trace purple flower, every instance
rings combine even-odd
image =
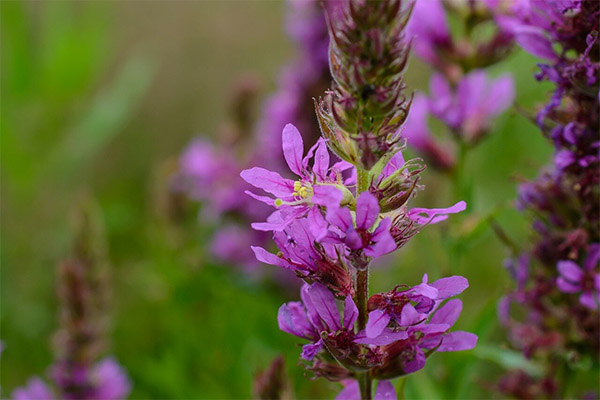
[[[345,386],[343,390],[336,396],[335,400],[361,400],[359,385],[356,380],[349,380],[342,382]],[[377,385],[377,387],[375,395],[374,400],[396,400],[397,396],[393,385],[390,381],[386,380],[380,380]]]
[[[579,300],[581,304],[590,309],[597,309],[600,302],[600,274],[597,270],[600,259],[600,244],[594,243],[589,246],[588,255],[581,268],[575,262],[568,260],[558,261],[557,268],[560,275],[557,279],[558,288],[565,293],[581,293]]]
[[[26,386],[18,388],[13,391],[12,396],[13,400],[52,400],[57,398],[51,389],[43,380],[38,377],[33,377],[27,382]]]
[[[369,192],[362,192],[356,201],[356,207],[355,222],[353,219],[349,209],[345,207],[331,208],[328,209],[326,219],[333,225],[333,231],[329,238],[338,243],[343,243],[352,250],[363,250],[366,255],[372,257],[377,257],[395,250],[397,245],[389,232],[391,224],[391,218],[385,218],[378,222],[380,211],[377,199]]]
[[[453,298],[438,309],[438,303],[463,291],[467,284],[463,277],[451,277],[436,281],[430,286],[424,283],[397,296],[395,291],[390,292],[387,297],[372,297],[369,302],[374,298],[377,303],[388,302],[385,310],[376,309],[369,314],[369,323],[366,330],[358,333],[355,339],[356,343],[384,346],[381,351],[385,354],[383,366],[375,373],[385,377],[416,372],[425,366],[426,358],[425,351],[439,351],[443,352],[468,350],[474,348],[477,342],[477,336],[471,333],[462,331],[448,332],[459,317],[462,307],[462,301]],[[390,321],[388,313],[392,313],[393,317],[391,328],[386,327]]]
[[[260,247],[253,246],[252,249],[259,261],[294,271],[300,277],[308,282],[315,281],[320,282],[327,286],[338,295],[343,296],[354,294],[353,280],[351,274],[339,259],[339,250],[332,244],[323,243],[317,245],[314,233],[315,225],[309,218],[299,218],[289,223],[284,230],[274,232],[274,240],[280,251],[280,255],[275,255]]]
[[[404,125],[401,135],[405,138],[410,149],[414,149],[427,158],[428,162],[432,163],[435,167],[443,170],[447,170],[452,168],[454,164],[454,158],[452,154],[448,149],[446,144],[440,145],[432,135],[428,127],[427,119],[429,114],[429,108],[427,96],[419,93],[414,96],[409,115]]]
[[[304,151],[303,140],[297,129],[292,124],[287,124],[282,133],[283,153],[290,170],[300,178],[295,181],[281,177],[279,173],[256,167],[242,171],[241,175],[243,179],[251,185],[275,196],[275,198],[259,196],[249,191],[245,192],[258,200],[270,205],[281,208],[282,210],[291,209],[289,218],[282,218],[281,212],[277,212],[267,223],[256,223],[252,225],[255,230],[281,230],[295,218],[308,212],[309,209],[315,205],[329,206],[334,205],[339,205],[343,198],[341,175],[341,171],[338,166],[329,167],[330,156],[327,147],[322,138],[303,157]],[[314,162],[311,168],[308,164],[314,154]]]
[[[459,82],[454,92],[448,81],[440,74],[434,74],[430,82],[430,109],[433,115],[445,122],[456,134],[462,137],[465,141],[473,143],[478,141],[489,129],[491,120],[505,111],[512,103],[514,99],[514,84],[511,75],[505,75],[493,80],[489,80],[488,74],[481,70],[475,70],[464,76]]]
[[[419,0],[415,2],[412,14],[406,29],[407,37],[413,38],[414,48],[417,55],[424,60],[434,65],[439,65],[442,63],[438,55],[439,49],[452,48],[452,40],[445,12],[442,1],[431,1]]]
[[[302,288],[301,293],[302,302],[291,302],[281,306],[278,313],[278,321],[280,329],[286,332],[311,341],[312,343],[303,346],[302,357],[311,361],[324,346],[322,338],[323,333],[330,335],[339,335],[341,331],[353,335],[354,324],[358,316],[358,310],[350,295],[345,297],[343,318],[340,317],[333,294],[323,285],[316,283],[310,286],[305,284]]]
[[[99,361],[95,366],[93,371],[96,381],[96,388],[94,398],[106,400],[116,400],[125,399],[129,394],[131,390],[131,384],[126,372],[118,363],[114,357],[108,357]]]
[[[390,292],[372,296],[368,303],[371,310],[365,332],[367,338],[375,338],[380,335],[388,325],[390,321],[394,321],[398,326],[409,326],[426,319],[428,314],[433,310],[436,303],[457,295],[461,293],[468,287],[468,282],[464,277],[454,276],[440,279],[430,284],[426,283],[429,279],[425,273],[422,283],[407,290],[401,292],[394,290]]]

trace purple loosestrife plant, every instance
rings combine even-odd
[[[400,247],[426,225],[443,221],[448,215],[465,210],[466,204],[461,201],[451,207],[438,209],[410,208],[407,204],[418,188],[419,174],[424,168],[417,159],[405,161],[402,155],[403,145],[399,136],[410,107],[409,97],[405,95],[402,73],[408,57],[403,31],[410,14],[410,4],[393,0],[379,2],[349,1],[328,14],[331,40],[330,61],[335,87],[315,104],[323,137],[306,152],[300,132],[291,124],[284,126],[282,134],[282,151],[289,168],[296,176],[295,180],[287,179],[275,171],[257,167],[242,171],[241,176],[246,182],[268,194],[247,192],[250,196],[274,209],[266,221],[252,224],[255,230],[272,231],[279,252],[274,254],[259,246],[252,247],[258,260],[293,271],[305,282],[301,290],[301,301],[284,304],[279,310],[278,319],[280,329],[308,341],[301,350],[307,369],[329,380],[342,382],[345,387],[338,398],[372,399],[372,380],[378,380],[375,399],[395,399],[395,392],[390,380],[424,368],[426,358],[436,351],[454,351],[472,349],[478,338],[469,332],[449,332],[463,307],[459,299],[450,299],[468,287],[467,279],[457,276],[438,280],[429,284],[426,274],[421,284],[411,288],[399,285],[389,292],[369,296],[368,283],[370,261]],[[328,149],[342,160],[332,164]]]
[[[512,33],[497,23],[498,19],[509,11],[512,0],[480,1],[416,0],[411,20],[407,27],[408,36],[414,44],[416,54],[436,71],[431,78],[429,95],[418,93],[413,102],[411,115],[406,124],[405,135],[409,145],[420,153],[435,167],[445,171],[461,168],[466,149],[473,147],[491,131],[493,119],[504,112],[511,104],[514,98],[513,80],[509,74],[491,80],[484,68],[503,60],[512,48]],[[434,117],[443,123],[456,145],[438,140],[429,130],[428,117]],[[461,26],[462,37],[451,32],[447,16],[448,11],[456,18]],[[491,25],[493,29],[493,35],[480,35],[481,30]],[[459,153],[455,152],[451,147],[458,147]]]
[[[538,80],[548,80],[555,84],[554,95],[538,114],[536,122],[543,133],[556,148],[552,165],[546,167],[534,181],[523,183],[519,189],[518,208],[533,215],[534,240],[523,252],[508,262],[509,270],[517,282],[517,287],[500,302],[500,319],[507,326],[512,344],[546,367],[542,378],[528,376],[522,371],[513,372],[501,382],[500,390],[515,396],[580,396],[586,388],[578,387],[579,394],[566,392],[571,374],[597,367],[599,352],[600,321],[598,313],[600,302],[600,230],[598,222],[600,217],[599,108],[600,65],[599,61],[598,26],[600,3],[596,1],[578,1],[546,2],[533,0],[519,2],[515,7],[515,16],[502,21],[514,33],[516,40],[526,51],[548,60],[546,64],[539,64]]]
[[[106,345],[108,286],[108,270],[101,225],[93,205],[89,204],[81,209],[76,216],[76,235],[72,257],[60,264],[58,280],[59,284],[58,292],[60,303],[59,328],[55,336],[55,362],[48,370],[53,385],[48,384],[38,377],[31,378],[25,387],[16,389],[13,393],[13,398],[17,400],[32,400],[60,398],[77,400],[82,399],[94,399],[119,400],[127,397],[131,389],[131,384],[126,373],[113,356],[101,358]]]

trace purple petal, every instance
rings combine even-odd
[[[311,340],[317,337],[315,330],[309,320],[304,306],[299,302],[291,302],[282,305],[279,309],[277,317],[279,328],[283,331],[293,335]]]
[[[246,190],[244,193],[257,200],[271,206],[275,207],[275,203],[273,198],[266,196],[261,196],[254,193],[250,191]]]
[[[461,276],[452,276],[450,277],[442,278],[432,283],[431,286],[435,287],[439,291],[438,298],[442,299],[452,297],[457,295],[463,292],[469,285],[468,280]]]
[[[97,387],[93,397],[98,399],[109,400],[116,400],[125,399],[129,394],[131,390],[131,383],[128,376],[123,367],[119,365],[115,358],[111,357],[107,357],[98,362],[94,368],[94,372],[97,383]]]
[[[370,228],[378,217],[380,209],[376,197],[369,192],[362,192],[359,196],[356,202],[356,225],[358,229],[366,230]]]
[[[339,207],[341,200],[342,202],[343,196],[341,190],[331,185],[313,185],[313,195],[311,199],[312,203],[323,206],[330,207]]]
[[[357,250],[363,247],[363,242],[362,238],[358,232],[353,228],[350,228],[346,233],[345,240],[344,242],[349,248],[353,250]]]
[[[384,380],[383,381],[379,381],[377,387],[375,395],[374,400],[397,400],[397,396],[393,385],[390,381]]]
[[[271,171],[258,167],[244,170],[239,175],[247,182],[253,186],[261,189],[278,197],[283,197],[290,196],[293,191],[293,181],[284,178],[276,172]]]
[[[344,322],[344,329],[350,331],[354,330],[353,329],[354,324],[358,317],[359,313],[358,309],[352,298],[352,296],[348,295],[345,300],[344,315],[343,324]]]
[[[493,82],[491,92],[492,90],[494,100],[488,110],[493,115],[498,115],[510,107],[514,100],[515,96],[514,80],[512,76],[507,74],[498,78]]]
[[[581,287],[566,280],[562,277],[558,277],[556,281],[559,290],[565,293],[576,293],[580,291]]]
[[[401,135],[406,139],[410,148],[415,148],[421,151],[424,151],[429,148],[432,142],[432,138],[427,125],[428,109],[428,102],[427,97],[422,94],[416,94],[413,100],[407,120],[405,121],[404,128]],[[388,168],[387,166],[384,169],[385,172]],[[383,176],[387,177],[389,174]]]
[[[282,144],[284,157],[291,171],[297,175],[302,177],[302,159],[304,150],[302,137],[296,127],[291,124],[287,124],[284,128],[282,134]]]
[[[378,257],[396,250],[397,246],[396,242],[390,234],[389,229],[392,223],[391,218],[386,218],[381,221],[376,229],[372,234],[371,239],[374,243],[372,246],[367,247],[364,251],[367,256],[374,257]]]
[[[311,361],[323,347],[323,343],[322,340],[320,340],[313,344],[307,344],[302,347],[302,351],[301,356],[306,360]]]
[[[281,267],[288,269],[294,269],[294,266],[282,258],[265,250],[264,248],[255,246],[250,246],[255,255],[257,260],[264,263]]]
[[[321,241],[328,233],[328,229],[329,225],[323,216],[319,208],[320,207],[313,206],[309,212],[307,217],[310,223],[310,231],[314,237],[315,241]]]
[[[598,243],[593,243],[589,245],[588,252],[586,260],[584,264],[584,268],[589,271],[589,270],[593,270],[598,264],[600,260],[600,244]]]
[[[349,209],[345,207],[328,207],[327,210],[326,219],[332,224],[340,228],[344,232],[348,231],[353,225],[352,217]]]
[[[473,349],[476,346],[478,338],[475,334],[469,332],[461,331],[455,331],[443,336],[442,343],[437,349],[438,352],[445,352],[467,350]]]
[[[386,328],[376,337],[372,338],[367,337],[365,330],[360,331],[355,337],[354,343],[374,345],[381,346],[387,345],[400,340],[404,340],[408,339],[408,333],[405,331],[401,331],[395,332],[391,330]]]
[[[389,314],[385,311],[380,309],[375,310],[370,312],[368,316],[368,321],[366,327],[366,334],[368,338],[374,338],[381,334],[388,324],[390,320]]]
[[[582,293],[579,298],[580,304],[590,309],[595,310],[600,302],[600,293],[591,291],[587,291],[583,293]]]
[[[421,296],[426,297],[430,299],[435,299],[439,298],[439,290],[434,286],[426,283],[422,283],[415,286],[408,291],[412,297]]]
[[[447,219],[447,215],[457,213],[466,210],[466,204],[464,201],[460,201],[452,206],[448,208],[437,208],[433,209],[421,208],[414,208],[409,210],[408,214],[409,218],[421,225],[428,224],[433,224]]]
[[[274,212],[267,218],[267,222],[263,223],[252,223],[251,225],[253,229],[260,231],[270,231],[281,232],[300,216],[306,212],[307,208],[303,206],[292,207],[288,207],[284,210],[279,210]]]
[[[400,320],[399,322],[401,326],[411,326],[416,324],[423,320],[423,315],[417,312],[415,308],[409,303],[403,306],[401,313]]]
[[[562,277],[566,280],[572,283],[579,283],[583,278],[584,272],[575,262],[571,261],[558,261],[557,268]]]
[[[305,307],[308,318],[311,323],[316,330],[321,331],[325,329],[321,319],[309,296],[308,291],[311,285],[304,283],[302,287],[300,292],[300,296]]]
[[[55,398],[55,396],[52,392],[49,386],[41,379],[37,377],[29,379],[26,386],[15,389],[12,394],[12,398],[15,400],[51,400]]]
[[[318,283],[315,283],[308,288],[307,292],[312,304],[319,315],[331,331],[336,331],[341,330],[339,314],[336,305],[334,296],[325,286]]]
[[[398,151],[388,162],[383,169],[381,173],[381,177],[382,179],[386,178],[399,169],[404,165],[405,161],[401,151]],[[413,107],[411,104],[411,114],[413,111]]]
[[[412,373],[417,371],[421,369],[425,366],[426,360],[426,356],[420,348],[415,346],[413,349],[414,353],[411,359],[404,360],[403,364],[404,368],[403,369],[405,373]],[[407,355],[404,357],[408,357],[411,355]]]
[[[361,400],[359,385],[357,381],[353,380],[348,383],[344,382],[345,386],[343,390],[336,396],[335,400]]]
[[[448,113],[453,104],[454,99],[450,85],[446,79],[439,73],[434,73],[430,80],[430,90],[431,94],[429,98],[429,106],[431,109],[432,113],[441,118],[448,119]]]
[[[322,179],[326,178],[329,167],[330,158],[328,150],[324,140],[320,138],[319,145],[316,150],[313,168],[313,172],[314,172]]]
[[[462,301],[458,299],[452,299],[439,309],[438,309],[430,320],[431,323],[438,324],[446,324],[450,326],[454,325],[460,314],[462,310]]]

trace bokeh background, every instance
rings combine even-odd
[[[78,2],[2,1],[1,160],[1,338],[7,347],[2,354],[0,378],[3,398],[33,375],[43,375],[52,361],[51,335],[56,328],[57,306],[55,286],[56,264],[68,255],[73,235],[68,220],[83,196],[96,199],[104,221],[112,270],[113,295],[111,352],[127,370],[133,382],[132,398],[250,398],[253,375],[283,353],[294,390],[298,398],[332,398],[341,385],[320,380],[309,381],[298,361],[297,339],[277,329],[277,308],[295,295],[268,279],[258,279],[210,258],[205,246],[212,228],[198,220],[197,207],[176,224],[164,215],[164,194],[168,172],[192,137],[215,135],[224,120],[231,86],[241,75],[251,74],[260,80],[262,99],[274,90],[280,67],[293,56],[292,44],[283,31],[284,3],[276,1]],[[518,181],[532,176],[551,158],[551,147],[518,108],[529,111],[549,97],[549,87],[534,80],[535,60],[517,49],[507,60],[490,69],[493,76],[510,71],[515,77],[518,104],[498,120],[492,135],[468,156],[464,179],[472,188],[468,214],[426,229],[393,257],[381,262],[372,273],[371,292],[389,290],[390,282],[417,284],[426,271],[432,280],[448,274],[464,274],[472,285],[462,296],[465,307],[456,328],[475,332],[481,339],[475,351],[434,355],[426,368],[407,379],[406,398],[478,398],[494,396],[489,390],[504,369],[516,366],[536,370],[534,366],[506,348],[504,334],[496,319],[496,303],[511,282],[502,264],[508,252],[489,225],[492,217],[517,244],[529,235],[527,220],[512,207]],[[459,200],[448,177],[429,168],[424,174],[425,189],[414,204],[443,207]],[[426,88],[430,70],[413,58],[405,79],[413,89]]]

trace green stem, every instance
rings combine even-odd
[[[359,331],[366,328],[368,317],[368,309],[367,304],[369,296],[368,284],[369,274],[369,265],[365,261],[364,265],[357,265],[356,278],[356,294],[357,306],[359,311],[358,324]],[[372,400],[372,379],[369,371],[357,374],[361,397],[361,400]],[[363,192],[368,190],[369,184],[369,172],[357,166],[357,191],[356,196]]]
[[[400,377],[396,387],[397,389],[397,394],[398,400],[405,400],[405,390],[406,380],[406,376],[402,376],[404,377]]]
[[[365,329],[366,327],[368,316],[367,302],[368,300],[368,265],[363,269],[358,269],[356,275],[356,292],[357,306],[359,311],[358,322],[358,327],[359,331]]]

